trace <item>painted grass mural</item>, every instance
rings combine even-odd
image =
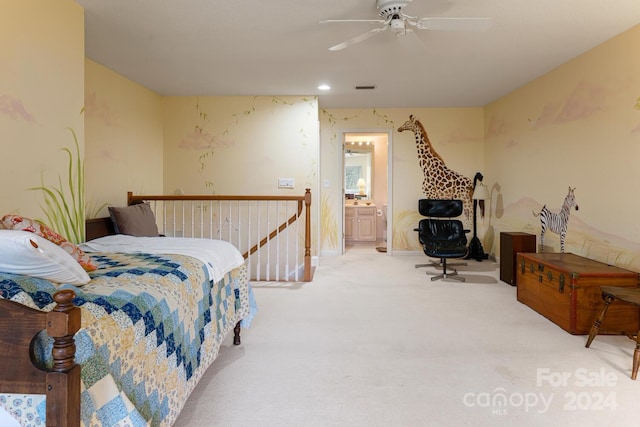
[[[413,230],[422,218],[418,212],[413,210],[405,210],[394,214],[393,223],[393,248],[401,248],[404,250],[411,250],[422,251],[422,248],[419,243],[417,233]]]
[[[45,204],[40,206],[48,221],[37,220],[49,226],[72,242],[79,243],[85,241],[84,174],[84,162],[81,156],[79,144],[75,131],[70,128],[66,128],[71,132],[75,147],[75,153],[66,147],[61,149],[67,156],[67,176],[64,180],[58,175],[58,185],[46,185],[41,177],[42,186],[29,188],[29,190],[42,192]]]
[[[321,212],[320,216],[321,226],[321,243],[320,247],[327,249],[332,249],[334,250],[338,248],[338,227],[336,218],[333,214],[331,203],[329,196],[323,192],[321,202]]]

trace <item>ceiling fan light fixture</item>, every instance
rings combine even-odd
[[[365,22],[382,24],[381,27],[374,28],[345,41],[329,47],[329,51],[339,51],[352,45],[360,43],[372,37],[389,29],[393,33],[398,37],[411,33],[415,33],[412,27],[418,30],[449,31],[483,31],[488,29],[491,25],[491,18],[440,17],[429,17],[419,18],[405,14],[402,9],[413,0],[377,0],[376,5],[379,16],[383,19],[355,19],[325,20],[319,22]]]
[[[408,4],[411,0],[377,0],[377,7],[379,14],[383,19],[387,19],[393,15],[401,14],[402,8]]]
[[[393,18],[390,22],[390,27],[392,31],[397,32],[404,31],[406,27],[405,26],[405,22],[403,19],[397,18]]]

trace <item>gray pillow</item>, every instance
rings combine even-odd
[[[141,203],[124,207],[108,207],[113,222],[116,233],[121,234],[125,234],[140,237],[157,237],[159,234],[154,214],[149,204],[145,203]]]

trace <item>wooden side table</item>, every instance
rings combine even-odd
[[[517,286],[516,279],[516,260],[518,252],[536,253],[536,236],[532,234],[521,232],[500,232],[500,280],[505,282],[513,286]]]

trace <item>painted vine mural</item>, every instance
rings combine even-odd
[[[206,174],[217,154],[216,150],[234,145],[233,141],[229,139],[232,132],[232,126],[237,127],[243,126],[244,120],[257,113],[257,102],[269,99],[271,105],[281,105],[293,107],[297,104],[281,97],[273,96],[272,97],[254,96],[245,110],[231,114],[231,123],[222,126],[211,121],[215,118],[202,106],[200,97],[196,98],[195,110],[197,117],[191,132],[184,136],[179,144],[181,148],[190,149],[196,149],[200,151],[197,158],[199,171],[203,177],[203,184],[212,194],[216,194],[215,182]],[[316,169],[317,165],[315,160],[311,158],[310,150],[305,150],[311,167],[304,186],[308,188],[312,187],[312,181],[317,175]],[[304,127],[300,127],[299,132],[301,146],[306,148],[309,140]],[[302,98],[302,101],[309,104],[310,110],[315,110],[314,105],[316,98]],[[212,131],[211,128],[222,128],[218,131]]]

